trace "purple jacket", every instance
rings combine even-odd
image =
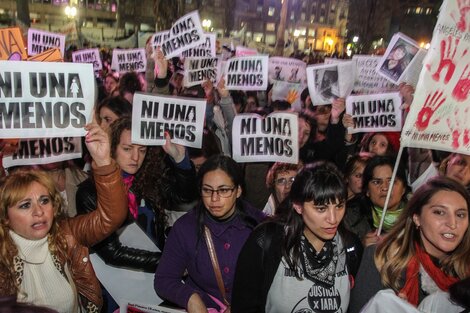
[[[157,269],[154,282],[155,290],[160,297],[185,308],[191,295],[196,292],[200,295],[207,307],[217,308],[216,304],[210,299],[209,294],[221,300],[222,297],[218,287],[213,268],[203,234],[198,239],[197,210],[193,209],[176,221],[170,232],[165,245],[164,251]],[[230,302],[235,269],[238,256],[254,225],[247,225],[237,212],[234,217],[222,223],[210,218],[207,214],[203,217],[205,223],[211,231],[214,244],[228,299]],[[242,202],[246,215],[252,218],[255,225],[265,218],[264,214],[245,202]],[[182,277],[186,270],[188,275],[183,284]]]

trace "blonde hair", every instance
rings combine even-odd
[[[46,188],[50,197],[54,212],[54,219],[48,235],[49,248],[51,252],[60,256],[65,257],[66,245],[65,237],[59,236],[60,228],[58,222],[65,217],[63,210],[63,198],[57,190],[54,182],[46,172],[38,170],[24,170],[20,169],[5,177],[0,180],[0,267],[2,267],[4,272],[8,273],[8,278],[5,283],[9,286],[9,290],[14,290],[18,291],[18,287],[15,282],[16,278],[13,259],[18,253],[17,247],[11,238],[9,233],[8,218],[8,209],[16,204],[23,199],[34,181]]]
[[[470,195],[462,185],[448,178],[442,177],[437,177],[430,180],[416,191],[397,222],[392,229],[377,246],[374,259],[376,266],[380,273],[383,285],[393,289],[397,292],[401,289],[403,280],[403,274],[407,267],[409,261],[416,254],[415,247],[415,242],[422,247],[420,232],[417,228],[413,221],[413,215],[420,215],[423,208],[438,191],[444,190],[458,192],[465,200],[468,208],[470,208]],[[470,233],[467,229],[462,240],[455,250],[442,260],[441,265],[442,270],[448,275],[456,276],[462,279],[470,275]]]

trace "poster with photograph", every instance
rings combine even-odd
[[[418,52],[419,50],[419,45],[412,39],[401,33],[396,33],[392,38],[385,53],[377,66],[377,72],[390,81],[398,85],[402,80],[411,62]]]
[[[387,92],[391,91],[395,91],[399,88],[384,77],[378,74],[376,70],[377,66],[380,61],[382,57],[373,55],[354,55],[352,59],[356,62],[355,80],[354,85],[353,91],[359,94],[370,94]]]
[[[353,61],[348,61],[335,64],[324,65],[324,64],[308,66],[306,70],[307,74],[307,80],[310,97],[314,106],[320,105],[331,104],[336,98],[346,98],[352,91],[354,83],[354,75],[355,67]]]

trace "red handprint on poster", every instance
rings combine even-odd
[[[447,119],[447,123],[452,135],[452,147],[457,150],[460,146],[460,138],[462,135],[462,142],[464,147],[467,147],[470,143],[470,131],[468,127],[467,129],[467,125],[469,114],[469,108],[465,108],[463,116],[463,122],[461,122],[461,117],[459,117],[460,110],[457,108],[454,112],[454,116],[453,120],[450,118]]]
[[[428,126],[431,119],[437,109],[444,103],[446,99],[443,95],[443,91],[435,91],[433,95],[429,94],[426,98],[425,104],[419,112],[417,118],[417,120],[415,124],[416,128],[420,131],[425,130]]]
[[[454,60],[457,50],[460,39],[456,38],[454,44],[453,37],[449,36],[447,38],[442,40],[440,46],[440,59],[438,67],[436,71],[432,76],[435,81],[439,81],[441,72],[447,67],[447,71],[444,79],[444,83],[448,83],[452,77],[456,67]],[[431,71],[431,65],[429,64],[426,66],[429,71]],[[463,53],[466,54],[466,51]]]
[[[467,100],[470,90],[470,74],[469,65],[467,64],[462,73],[459,80],[456,84],[452,92],[452,96],[458,101],[461,102]]]
[[[451,14],[452,18],[456,21],[456,25],[458,29],[462,32],[468,31],[467,30],[467,22],[466,17],[468,12],[470,12],[470,0],[458,0],[458,6],[459,12],[457,13],[458,17],[457,18],[455,13]]]

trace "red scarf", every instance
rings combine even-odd
[[[128,175],[122,178],[127,190],[128,202],[128,208],[133,217],[136,219],[138,214],[138,210],[136,196],[132,192],[130,189],[132,185],[134,179],[134,175]]]
[[[459,280],[458,278],[449,276],[436,266],[429,255],[417,244],[415,243],[416,255],[412,257],[407,267],[406,277],[406,281],[404,286],[399,293],[404,295],[408,302],[416,306],[418,305],[419,285],[419,269],[421,264],[425,270],[441,290],[447,291],[450,286]]]

